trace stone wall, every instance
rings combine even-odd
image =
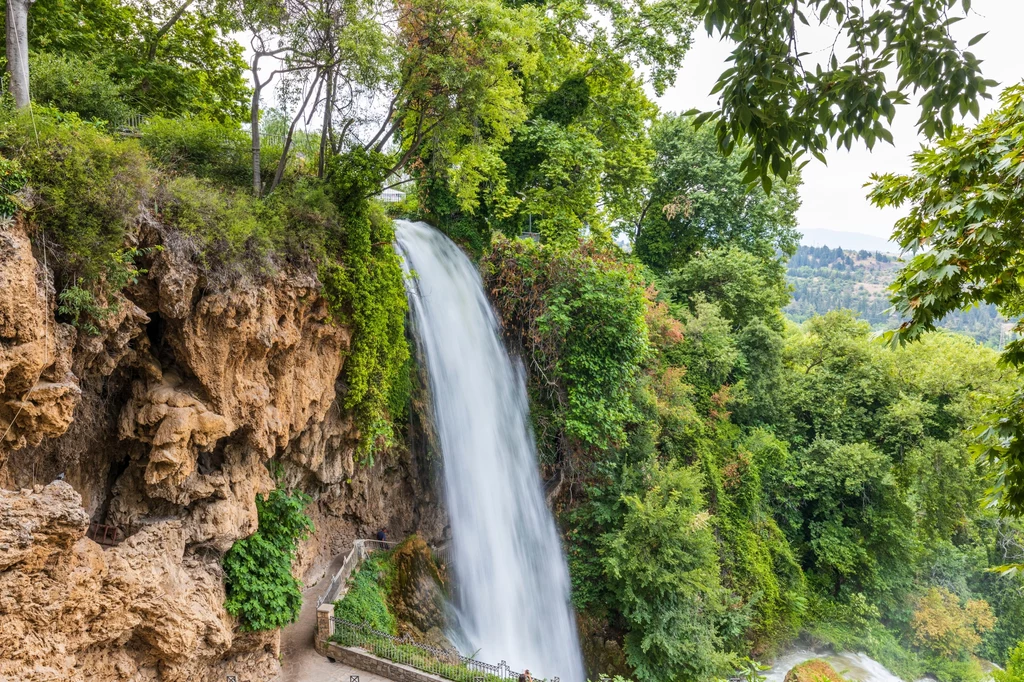
[[[398,682],[449,682],[443,678],[426,673],[414,668],[389,661],[375,656],[361,649],[355,648],[343,647],[335,643],[329,643],[326,648],[326,656],[332,660],[338,661],[355,668]]]

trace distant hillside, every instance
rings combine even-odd
[[[875,251],[886,253],[897,253],[899,250],[897,245],[882,238],[870,235],[858,233],[825,229],[805,229],[801,239],[801,245],[812,246],[826,246],[845,249]]]
[[[793,301],[783,310],[788,317],[797,322],[802,322],[815,314],[822,314],[830,310],[847,308],[855,311],[876,329],[889,329],[899,325],[899,319],[886,313],[890,306],[887,288],[894,279],[899,265],[896,256],[876,251],[843,249],[824,246],[800,246],[796,254],[789,262],[787,278],[793,289]],[[969,335],[986,345],[998,346],[1009,326],[993,305],[951,314],[942,322],[944,328]]]

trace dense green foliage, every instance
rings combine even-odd
[[[1019,682],[1024,679],[1024,640],[1019,645],[1015,647],[1008,658],[1007,664],[1004,670],[998,670],[993,672],[993,676],[996,682]]]
[[[145,114],[183,115],[194,114],[225,120],[242,116],[249,91],[243,76],[243,47],[227,35],[237,25],[221,2],[193,2],[176,21],[171,21],[181,4],[167,0],[139,4],[123,0],[36,0],[29,13],[28,40],[34,55],[30,67],[44,72],[32,75],[34,88],[42,84],[44,90],[33,93],[35,99],[80,113],[85,118],[96,118],[115,123],[121,122],[112,114],[133,111]],[[170,22],[166,32],[159,31]]]
[[[389,161],[381,155],[357,150],[346,156],[333,158],[328,166],[327,181],[328,192],[341,214],[346,216],[343,234],[329,236],[328,250],[346,254],[346,263],[327,262],[320,267],[320,276],[336,319],[352,327],[354,332],[345,372],[347,387],[344,406],[355,409],[361,432],[361,450],[371,457],[374,450],[391,444],[392,434],[387,410],[393,389],[398,389],[402,370],[408,371],[409,349],[403,332],[407,307],[400,261],[392,245],[394,234],[391,220],[380,212],[372,212],[369,197],[379,185]]]
[[[298,617],[302,604],[301,584],[291,573],[298,543],[314,530],[312,522],[303,511],[312,498],[300,491],[292,492],[278,488],[265,497],[257,496],[258,528],[252,535],[236,542],[223,558],[227,597],[224,608],[233,616],[239,619],[243,630],[254,631],[276,629],[295,621]]]
[[[496,241],[485,265],[490,276],[489,287],[510,332],[517,334],[516,342],[525,345],[538,375],[561,378],[557,385],[537,381],[532,387],[550,406],[538,426],[544,433],[563,432],[583,448],[602,448],[625,442],[625,425],[638,417],[630,400],[630,387],[637,381],[648,342],[643,326],[644,298],[635,273],[615,261],[611,251],[586,243],[581,251],[548,250],[528,240]]]
[[[124,100],[122,88],[111,79],[108,67],[91,60],[87,60],[72,56],[57,55],[41,52],[30,55],[30,72],[33,97],[36,102],[48,106],[59,107],[63,110],[77,113],[85,120],[107,122],[115,125],[124,122],[130,111]]]
[[[1024,139],[1024,86],[1011,86],[1003,92],[1000,107],[973,129],[956,128],[947,140],[914,154],[914,174],[876,176],[871,198],[880,206],[910,206],[910,214],[896,223],[895,239],[913,255],[892,286],[894,307],[906,320],[892,337],[894,342],[912,341],[935,327],[948,313],[984,302],[996,305],[1005,316],[1018,321],[1015,332],[1024,331],[1018,322],[1024,310],[1024,281],[1018,275],[1024,248],[1019,227],[1024,213],[1024,192],[1018,179],[1024,166],[1021,150]],[[1019,392],[993,412],[984,435],[984,454],[1000,469],[993,492],[1008,511],[1024,512],[1024,393]],[[1003,359],[1024,373],[1024,341],[1018,338],[1007,345]]]
[[[651,130],[652,144],[656,154],[654,164],[655,174],[646,203],[632,221],[634,251],[643,262],[658,272],[680,267],[701,251],[732,246],[741,248],[767,261],[778,252],[789,256],[795,251],[798,237],[795,215],[799,202],[797,195],[798,174],[769,193],[758,187],[751,187],[744,177],[739,156],[722,157],[709,128],[693,129],[693,119],[681,116],[665,116]]]
[[[388,552],[379,552],[369,557],[349,580],[348,590],[343,598],[335,603],[335,616],[356,624],[365,624],[379,631],[394,635],[398,634],[396,619],[389,607],[388,602],[394,576]]]
[[[662,294],[628,258],[587,241],[570,250],[496,238],[485,261],[485,278],[511,341],[525,353],[536,430],[546,470],[564,475],[571,488],[561,498],[575,602],[588,624],[622,633],[626,660],[639,680],[696,680],[733,673],[744,655],[773,651],[803,631],[819,642],[866,651],[909,680],[930,671],[946,682],[979,678],[972,652],[1001,661],[1024,632],[1020,578],[998,578],[985,570],[1011,559],[1024,541],[1024,528],[976,505],[987,483],[969,455],[972,430],[982,417],[984,404],[1011,393],[1010,375],[997,365],[998,354],[958,335],[934,334],[895,352],[872,338],[868,324],[843,311],[812,318],[800,327],[783,324],[784,289],[779,290],[775,256],[761,260],[738,245],[695,258],[661,278]],[[966,614],[956,645],[941,650],[918,634],[951,614]],[[937,589],[947,590],[942,611],[921,607]],[[559,335],[566,328],[586,339],[575,344]],[[560,326],[549,326],[553,309],[566,317]],[[598,383],[579,368],[598,370],[606,383]],[[572,410],[587,417],[586,428],[567,416]],[[608,339],[593,330],[616,330]],[[587,299],[585,310],[570,303]]]

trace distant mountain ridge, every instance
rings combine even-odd
[[[811,228],[804,230],[800,241],[801,245],[818,247],[825,246],[855,251],[865,250],[891,254],[898,254],[900,250],[897,244],[885,239],[871,235],[859,233],[826,229],[818,229]]]
[[[793,321],[800,323],[813,316],[837,309],[851,309],[876,330],[892,329],[900,325],[900,319],[889,312],[890,306],[888,286],[892,283],[900,266],[898,256],[874,250],[802,245],[787,264],[787,280],[792,288],[792,302],[782,310]],[[939,325],[943,328],[968,335],[985,344],[996,347],[1009,340],[1010,326],[993,305],[986,305],[949,314]]]

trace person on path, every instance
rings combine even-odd
[[[379,529],[376,535],[377,540],[381,542],[386,542],[386,527]]]

